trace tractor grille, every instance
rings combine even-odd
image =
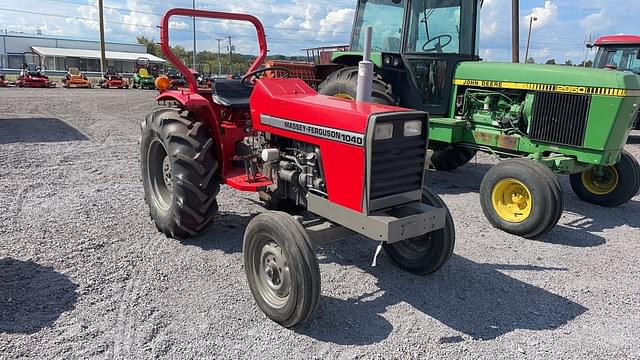
[[[374,200],[394,195],[401,194],[422,189],[422,183],[426,154],[428,127],[428,123],[423,123],[422,135],[413,137],[405,138],[403,134],[405,121],[413,119],[402,118],[381,122],[394,124],[394,133],[392,138],[388,140],[374,140],[372,148],[370,192],[369,199]]]
[[[559,94],[555,93],[537,92],[535,98],[533,106],[531,129],[529,136],[533,140],[555,144],[582,147],[585,136],[591,99],[590,95]]]

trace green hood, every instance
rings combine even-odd
[[[481,62],[463,62],[458,65],[455,75],[455,79],[496,81],[505,82],[517,82],[539,84],[550,84],[580,86],[631,89],[640,89],[640,77],[632,73],[600,69],[568,66],[503,63]]]

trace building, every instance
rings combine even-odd
[[[35,53],[40,56],[43,67],[46,71],[65,71],[65,61],[69,67],[78,67],[81,71],[92,72],[100,72],[100,46],[99,41],[95,41],[51,36],[5,33],[0,35],[0,68],[10,70],[19,70],[25,62],[38,63],[38,56],[29,55],[25,57],[24,53]],[[106,66],[115,68],[122,73],[131,73],[138,58],[147,58],[150,63],[161,65],[165,60],[147,53],[145,45],[111,42],[105,42],[105,49],[107,61]]]

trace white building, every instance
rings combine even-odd
[[[19,70],[24,62],[37,62],[37,55],[33,61],[31,55],[27,55],[26,61],[24,53],[34,52],[40,56],[45,70],[50,71],[65,71],[65,58],[71,58],[67,61],[69,67],[79,67],[81,71],[94,72],[100,72],[100,46],[98,41],[81,40],[77,39],[37,35],[30,35],[9,33],[0,35],[0,69]],[[138,58],[146,58],[153,64],[163,64],[165,60],[147,53],[145,45],[110,42],[106,42],[105,49],[108,66],[116,68],[120,73],[131,73]]]

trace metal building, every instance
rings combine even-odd
[[[100,46],[98,41],[94,41],[51,36],[5,33],[0,35],[0,68],[8,70],[19,70],[25,61],[23,53],[32,51],[40,55],[44,69],[51,72],[65,71],[65,58],[70,57],[80,58],[73,65],[82,71],[91,72],[100,72]],[[163,64],[166,60],[147,53],[145,45],[110,42],[106,42],[105,50],[108,66],[115,67],[120,73],[129,73],[133,71],[136,60],[141,57],[147,58],[153,64]]]

